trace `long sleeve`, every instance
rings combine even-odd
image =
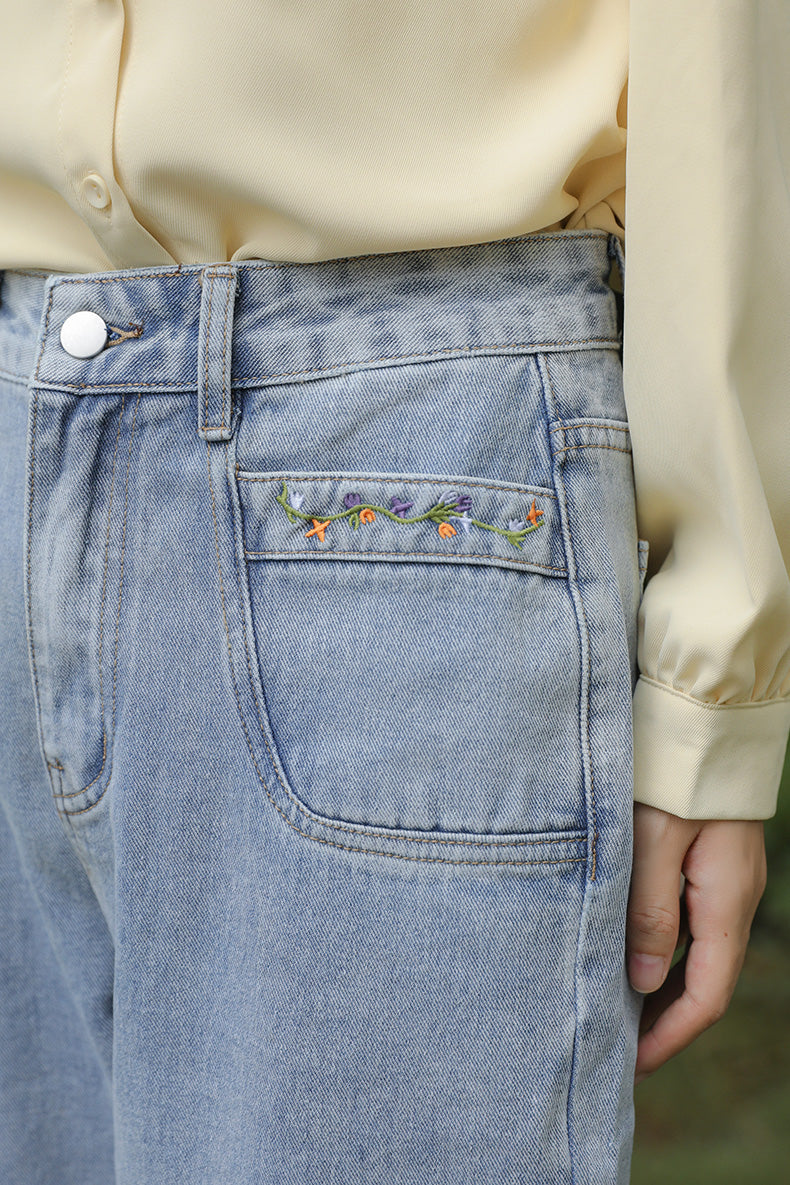
[[[650,563],[638,621],[638,679],[634,699],[634,798],[688,818],[768,818],[774,813],[790,724],[790,247],[790,8],[784,0],[685,3],[681,0],[653,0],[631,5],[626,200],[624,384],[632,437],[639,534],[650,542]]]

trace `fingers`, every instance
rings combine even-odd
[[[719,934],[705,938],[694,937],[685,960],[672,970],[681,972],[671,984],[668,978],[664,999],[656,1002],[657,1017],[652,1025],[640,1038],[635,1073],[635,1084],[641,1081],[690,1044],[704,1031],[723,1017],[730,1003],[745,957],[748,936],[732,935],[725,939]]]
[[[635,1082],[639,1082],[684,1048],[726,1013],[745,959],[752,919],[765,887],[766,872],[762,822],[711,820],[703,822],[682,863],[686,878],[684,903],[690,941],[683,959],[673,967],[662,987],[646,1000],[638,1049]],[[636,899],[652,896],[650,867],[655,862],[646,856],[647,882],[639,875]],[[664,875],[654,868],[657,900],[665,900]],[[641,837],[649,848],[656,835],[648,829]],[[669,845],[666,860],[674,862],[676,849]],[[644,941],[639,933],[636,942]]]
[[[639,1032],[640,1036],[651,1028],[660,1015],[678,998],[683,994],[685,983],[685,971],[688,951],[685,951],[682,958],[670,970],[664,982],[657,991],[646,995],[640,1015]]]
[[[633,988],[644,993],[656,991],[666,977],[679,938],[680,920],[679,888],[682,864],[689,845],[698,832],[701,824],[679,819],[655,808],[636,803],[634,819],[634,858],[628,908],[626,935],[629,977]]]

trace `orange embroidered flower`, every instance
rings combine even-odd
[[[448,538],[456,534],[456,529],[449,523],[444,521],[439,524],[438,530],[441,537]]]
[[[309,530],[305,533],[305,537],[309,537],[313,535],[317,535],[320,541],[324,542],[324,534],[326,529],[330,524],[330,520],[322,522],[313,518],[311,521],[313,522],[313,528]]]
[[[365,508],[360,513],[360,521],[363,523],[372,523],[375,519],[375,513],[369,508]]]
[[[531,509],[526,518],[535,526],[538,520],[538,516],[542,516],[544,513],[542,510],[536,509],[535,501],[533,500]]]

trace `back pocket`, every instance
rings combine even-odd
[[[458,476],[364,472],[252,472],[237,468],[232,482],[248,601],[244,608],[253,638],[245,660],[259,688],[268,757],[303,829],[309,822],[327,824],[341,840],[382,829],[380,838],[436,841],[447,835],[472,843],[584,830],[585,814],[579,720],[581,681],[579,634],[564,562],[564,547],[555,493],[551,489]]]

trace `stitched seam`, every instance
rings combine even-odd
[[[43,714],[41,708],[40,693],[34,639],[32,596],[31,556],[32,547],[34,482],[35,474],[35,448],[38,400],[38,391],[34,395],[32,415],[31,435],[30,470],[30,484],[28,504],[28,530],[26,563],[27,573],[27,588],[28,632],[30,644],[32,665],[35,689],[35,695],[38,708],[43,741]]]
[[[207,460],[209,487],[211,496],[222,611],[231,676],[240,720],[256,774],[269,800],[282,818],[292,829],[310,840],[345,850],[414,861],[459,864],[489,865],[493,863],[508,865],[537,864],[556,864],[582,862],[586,857],[570,858],[553,861],[537,861],[447,860],[440,857],[420,857],[355,847],[312,835],[302,830],[289,820],[270,792],[260,772],[244,717],[233,662],[232,648],[226,610],[224,584],[219,546],[219,535],[216,506],[210,463],[210,451],[207,444]],[[560,843],[569,841],[560,838],[546,840],[506,842],[500,844],[475,841],[470,843],[460,840],[437,840],[406,837],[385,837],[385,842],[418,842],[452,844],[463,846],[483,846],[493,848],[526,846],[532,843]],[[354,834],[368,835],[372,838],[380,838],[373,833],[333,823],[320,824]],[[289,799],[309,818],[309,813],[287,791],[279,777],[279,772],[275,769],[275,774]],[[249,663],[249,653],[245,629],[243,633]],[[272,756],[264,734],[264,738],[271,760]],[[257,712],[257,700],[252,687]]]
[[[34,381],[37,381],[48,337],[48,329],[52,306],[53,298],[53,289],[50,287],[47,303],[44,328],[41,345],[34,375]]]
[[[594,444],[587,444],[569,445],[555,451],[555,455],[569,451],[580,449],[588,448],[607,449],[611,451],[619,451],[625,453],[632,453],[632,448],[621,448],[617,446],[596,443]]]
[[[126,536],[129,474],[136,418],[140,400],[139,394],[135,404],[131,425],[125,477],[124,506],[122,525],[122,542],[119,569],[119,586],[115,628],[112,693],[112,722],[111,729],[114,736],[116,713],[117,666],[118,659],[119,627],[122,599]],[[75,797],[84,792],[92,786],[101,774],[101,769],[98,776],[81,791],[67,794],[58,794],[57,797],[62,800]],[[103,797],[104,790],[97,800],[82,810],[67,813],[76,815],[93,808]],[[111,758],[107,781],[112,773],[113,762]],[[119,419],[119,433],[123,409],[123,400]],[[102,666],[100,661],[100,687],[101,681]],[[102,615],[104,607],[104,594],[103,592]],[[106,752],[106,732],[105,735],[105,754]],[[105,763],[103,757],[102,770]]]
[[[599,421],[572,421],[550,429],[550,433],[572,430],[576,428],[589,427],[597,428],[603,430],[621,431],[626,433],[630,432],[630,426],[624,426],[616,425]]]
[[[584,732],[590,772],[590,787],[592,826],[592,856],[591,879],[595,880],[597,857],[596,843],[598,837],[593,762],[590,743],[589,728],[590,715],[589,704],[589,690],[591,674],[591,660],[589,636],[589,626],[584,605],[584,600],[579,589],[579,601],[585,624],[585,646],[587,653],[587,666],[588,670],[587,689],[586,693],[588,706],[586,715]]]
[[[515,493],[538,493],[545,497],[557,498],[554,493],[541,487],[525,487],[515,486],[507,488],[481,482],[460,481],[451,477],[444,479],[398,477],[397,475],[381,478],[361,476],[351,473],[343,473],[342,476],[324,475],[288,476],[289,482],[314,482],[327,481],[340,482],[344,481],[367,482],[374,484],[449,484],[453,486],[463,486],[470,489],[490,489],[502,494]],[[236,480],[248,482],[272,482],[282,480],[282,474],[266,475],[246,475],[237,465],[235,472]]]
[[[28,389],[29,387],[29,379],[24,377],[24,376],[13,373],[0,368],[0,379],[6,382],[13,383]]]
[[[701,700],[667,684],[661,682],[645,674],[640,672],[639,679],[653,685],[694,705],[716,711],[724,709],[757,708],[769,706],[776,704],[790,704],[790,696],[775,697],[771,699],[734,702],[736,703],[713,703]]]
[[[26,564],[27,574],[27,594],[28,628],[36,702],[43,749],[45,747],[44,726],[34,640],[32,592],[31,560],[33,525],[33,510],[35,467],[35,448],[38,402],[38,389],[34,393],[32,411],[30,460],[30,487],[28,505],[28,531]],[[34,377],[37,375],[43,357],[52,301],[52,291],[50,290],[46,311],[44,331]]]
[[[554,419],[559,419],[559,408],[547,359],[544,354],[541,360],[543,365],[538,365],[539,376],[542,378],[545,373],[545,378],[548,382],[549,392],[549,400],[551,404]],[[565,425],[561,420],[559,424],[553,431],[565,433]]]
[[[403,361],[416,358],[431,358],[449,354],[476,353],[495,350],[520,349],[531,352],[547,349],[554,346],[582,345],[595,342],[616,344],[616,340],[607,336],[578,339],[555,339],[551,341],[538,343],[532,342],[492,343],[474,346],[464,345],[445,347],[433,350],[423,350],[411,353],[390,355],[373,358],[346,360],[321,367],[304,369],[259,376],[244,376],[236,379],[236,383],[263,383],[282,378],[321,373],[346,367],[359,367],[376,363],[392,361]]]
[[[108,505],[104,563],[103,572],[99,630],[99,650],[98,659],[100,690],[99,704],[102,717],[103,748],[102,763],[99,771],[95,777],[83,790],[88,790],[101,776],[105,767],[107,750],[107,737],[104,725],[103,660],[103,641],[104,615],[106,596],[109,549],[111,526],[112,507],[114,495],[114,483],[118,444],[120,435],[125,404],[125,395],[121,401],[111,469],[111,476],[110,493]],[[62,797],[73,797],[77,794],[62,795]]]
[[[217,273],[208,273],[206,278],[212,281],[209,285],[206,331],[203,340],[203,345],[205,353],[205,357],[204,361],[205,367],[204,379],[205,389],[204,426],[204,430],[207,430],[205,422],[208,418],[209,365],[210,344],[210,326],[214,287],[213,280]]]
[[[544,351],[554,347],[585,344],[594,341],[615,344],[615,340],[607,337],[580,339],[561,339],[540,343],[525,342],[513,343],[495,343],[477,346],[454,346],[399,355],[389,355],[372,359],[368,358],[339,362],[326,366],[259,376],[245,376],[236,378],[231,385],[237,387],[243,384],[267,384],[283,378],[293,378],[305,375],[316,374],[348,368],[364,368],[372,364],[415,359],[428,359],[451,355],[459,356],[503,350],[518,349],[528,352]],[[118,382],[95,384],[57,382],[53,380],[45,384],[61,389],[96,390],[105,389],[113,391],[128,388],[156,388],[162,390],[183,389],[183,387],[170,388],[163,383],[122,383]]]
[[[227,333],[228,327],[228,307],[230,302],[231,286],[230,277],[226,277],[226,302],[224,312],[223,346],[222,359],[222,414],[221,418],[223,429],[225,425],[226,378]]]
[[[343,551],[329,548],[313,549],[287,549],[283,548],[260,551],[245,551],[245,556],[250,557],[273,555],[286,557],[292,555],[307,555],[318,558],[329,555],[378,556],[400,556],[407,560],[413,556],[437,556],[452,562],[462,562],[466,559],[479,558],[503,561],[525,567],[539,568],[540,570],[563,573],[567,572],[565,568],[539,564],[527,560],[523,561],[496,553],[465,553],[454,554],[450,552],[398,551]]]
[[[575,583],[584,621],[584,645],[587,657],[587,709],[584,733],[584,741],[586,745],[590,774],[590,820],[592,833],[591,848],[591,880],[596,880],[597,854],[597,824],[593,767],[589,736],[589,711],[591,671],[590,658],[589,628],[578,578],[578,570],[576,566],[572,539],[568,529],[568,546],[574,559]],[[555,418],[558,418],[559,407],[548,361],[544,355],[542,362],[541,374],[544,374],[549,386],[549,397]],[[557,450],[556,456],[574,446]],[[616,451],[630,451],[617,448]],[[572,567],[569,562],[568,571]]]

